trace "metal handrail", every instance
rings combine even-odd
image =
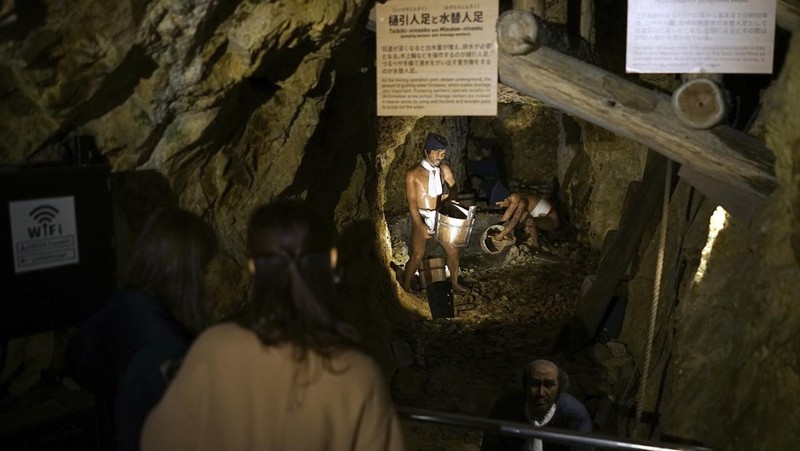
[[[594,446],[611,449],[643,450],[652,451],[712,451],[708,448],[697,446],[666,444],[657,442],[634,440],[545,427],[533,427],[529,424],[509,422],[498,420],[404,406],[396,405],[396,409],[401,418],[410,420],[471,429],[475,429],[495,434],[540,439],[544,441],[572,445]]]

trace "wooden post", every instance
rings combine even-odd
[[[498,37],[498,46],[505,52],[511,55],[524,55],[531,52],[540,45],[538,41],[539,28],[538,22],[533,15],[528,12],[519,10],[510,10],[501,14],[498,20],[498,25],[497,29]]]
[[[632,259],[641,245],[641,239],[646,229],[659,217],[658,213],[666,174],[667,158],[650,151],[641,183],[636,185],[636,189],[629,190],[625,200],[618,231],[613,235],[606,251],[599,262],[597,278],[580,300],[573,319],[562,330],[557,340],[558,348],[572,354],[592,341],[599,331],[620,281]]]
[[[687,126],[694,129],[708,129],[722,122],[728,116],[728,95],[721,86],[722,75],[718,74],[683,74],[681,86],[673,92],[671,99],[673,110],[678,119]]]
[[[594,45],[595,31],[594,23],[595,9],[595,5],[594,0],[581,0],[580,23],[580,34],[583,39],[593,46]]]

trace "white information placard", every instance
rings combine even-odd
[[[15,274],[78,263],[78,241],[74,200],[73,196],[9,202],[9,209]]]
[[[488,116],[497,114],[497,60],[498,50],[496,29],[499,7],[498,0],[391,0],[376,4],[377,63],[377,107],[379,116],[429,115]]]
[[[776,0],[628,0],[626,72],[633,73],[772,73],[776,7]]]

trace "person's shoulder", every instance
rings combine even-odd
[[[336,357],[337,360],[346,364],[356,365],[368,371],[381,371],[377,363],[372,357],[361,351],[356,349],[347,349],[340,352]]]
[[[424,168],[419,164],[415,164],[415,165],[409,168],[406,172],[406,176],[408,177],[412,177],[417,176],[423,173],[427,174],[427,170]]]
[[[232,349],[231,346],[235,345],[239,350],[241,346],[251,343],[255,344],[258,340],[254,333],[233,322],[225,322],[210,327],[204,330],[197,338],[193,347],[203,349]]]
[[[106,307],[106,311],[112,315],[120,315],[129,320],[133,320],[136,318],[153,318],[169,315],[164,305],[155,297],[139,289],[129,289],[131,290],[122,291],[115,293]]]
[[[557,406],[567,414],[574,416],[585,417],[589,417],[588,411],[584,405],[579,400],[569,393],[562,392],[557,401]]]
[[[423,168],[418,165],[406,171],[405,180],[406,184],[409,185],[417,183],[424,183],[425,180],[427,180],[427,171]]]
[[[164,308],[156,299],[139,290],[119,291],[112,295],[110,300],[101,308],[90,316],[80,327],[80,331],[85,334],[100,333],[114,335],[120,335],[130,334],[132,328],[136,328],[137,323],[147,325],[154,321],[158,321],[159,314]]]
[[[202,332],[201,337],[202,337],[208,340],[214,339],[215,340],[236,340],[254,336],[253,332],[232,321],[226,321],[209,327]]]
[[[334,365],[339,370],[346,371],[351,376],[363,381],[370,381],[383,380],[384,375],[382,370],[376,361],[371,357],[363,352],[356,350],[349,349],[341,352],[334,358]]]

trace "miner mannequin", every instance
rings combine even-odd
[[[525,366],[521,379],[523,392],[516,390],[501,397],[495,404],[490,414],[491,418],[518,423],[525,423],[535,427],[548,427],[575,431],[587,434],[592,433],[593,426],[591,418],[585,406],[577,399],[565,391],[569,385],[569,376],[552,360],[544,358],[533,360]],[[538,439],[497,435],[487,432],[482,440],[481,451],[525,451],[529,450],[550,451],[595,451],[592,446],[575,444],[567,445]]]
[[[443,183],[447,184],[449,190],[454,190],[455,180],[451,168],[444,162],[446,155],[447,140],[441,135],[434,133],[429,133],[423,147],[423,158],[420,164],[407,171],[405,181],[406,193],[412,229],[411,234],[412,248],[410,257],[405,266],[402,284],[407,291],[413,291],[411,283],[425,253],[427,239],[431,238],[435,230],[436,214],[438,203],[448,196],[443,193]],[[440,243],[445,251],[446,255],[446,263],[449,270],[453,290],[459,292],[467,291],[458,283],[459,261],[458,248],[446,243]]]
[[[507,208],[500,222],[505,222],[505,229],[492,239],[499,241],[504,240],[509,235],[513,236],[513,230],[522,221],[529,236],[529,245],[535,249],[540,249],[539,230],[552,231],[556,230],[560,224],[559,215],[551,202],[539,195],[526,193],[513,193],[495,205]]]

